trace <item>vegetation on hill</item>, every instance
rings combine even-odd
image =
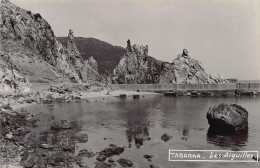
[[[114,46],[106,42],[93,38],[91,38],[75,37],[74,39],[75,43],[81,54],[81,57],[85,60],[89,59],[92,56],[97,62],[99,69],[98,68],[99,73],[104,74],[105,74],[107,70],[110,74],[119,62],[121,60],[120,59],[126,51],[126,49],[122,47],[118,46]],[[64,45],[66,45],[67,41],[67,37],[58,37],[58,40]]]

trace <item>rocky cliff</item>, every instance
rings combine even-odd
[[[51,27],[48,23],[39,13],[35,14],[31,12],[18,7],[9,1],[7,0],[1,0],[1,25],[0,23],[1,30],[0,34],[1,42],[1,49],[4,55],[8,55],[10,63],[16,67],[20,71],[22,75],[28,78],[32,82],[48,83],[67,82],[79,82],[86,81],[84,69],[85,64],[81,57],[79,52],[74,42],[74,38],[72,30],[69,31],[67,46],[64,47],[57,39]]]
[[[160,75],[160,79],[159,82],[163,84],[166,83],[188,83],[192,84],[199,83],[228,83],[228,81],[221,76],[217,74],[207,74],[206,72],[199,61],[191,58],[190,57],[187,50],[185,49],[184,49],[182,54],[179,54],[176,59],[174,59],[172,63],[164,63],[163,66],[162,71]]]
[[[74,65],[74,68],[77,73],[78,74],[81,81],[86,83],[91,82],[100,81],[100,76],[98,72],[98,66],[96,60],[92,57],[84,61],[76,45],[74,38],[73,31],[70,29],[69,31],[67,45],[66,49],[68,53],[69,57],[69,60],[72,65]]]
[[[113,71],[113,74],[112,83],[118,83],[120,84],[125,83],[129,84],[134,83],[141,83],[145,84],[150,83],[158,83],[158,80],[160,68],[159,61],[147,55],[148,53],[148,46],[138,45],[135,44],[132,46],[129,39],[127,42],[126,52],[121,59],[119,63]]]
[[[228,83],[228,81],[221,76],[217,74],[207,74],[200,62],[194,59],[190,58],[188,51],[184,49],[182,54],[179,54],[176,59],[174,59],[172,63],[164,62],[159,61],[153,58],[148,56],[148,46],[136,45],[131,46],[130,40],[128,40],[126,49],[127,51],[121,59],[117,67],[114,69],[113,74],[112,82],[115,83],[159,83],[163,84],[178,83],[189,83],[193,84],[198,83]]]
[[[17,92],[21,93],[25,92],[29,92],[31,86],[27,78],[26,78],[22,75],[20,73],[8,60],[9,60],[8,56],[7,56],[2,53],[0,53],[0,93],[12,93]]]

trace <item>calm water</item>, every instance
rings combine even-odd
[[[148,167],[152,162],[165,168],[172,167],[178,168],[185,167],[202,167],[206,168],[231,167],[259,167],[260,163],[220,163],[190,162],[168,162],[168,149],[199,149],[204,150],[212,149],[241,150],[260,150],[260,97],[248,98],[250,97],[230,98],[200,98],[182,97],[146,96],[138,100],[128,97],[125,101],[115,98],[92,100],[88,102],[47,105],[38,105],[30,106],[28,112],[40,112],[49,113],[59,119],[67,119],[73,121],[77,121],[81,126],[81,132],[87,133],[89,137],[88,142],[79,144],[77,150],[84,149],[91,149],[96,152],[100,151],[112,143],[118,145],[128,147],[120,157],[124,157],[128,158],[134,162],[135,167]],[[229,104],[235,103],[245,108],[249,113],[249,129],[248,134],[231,136],[216,136],[212,137],[207,135],[209,126],[206,117],[206,113],[209,107],[224,102]],[[167,142],[161,141],[160,136],[165,133],[172,135],[173,139]],[[142,157],[145,153],[155,155],[151,163]],[[87,160],[89,166],[93,167],[95,161],[95,157]],[[140,137],[143,137],[144,141],[140,141]]]

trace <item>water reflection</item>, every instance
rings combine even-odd
[[[186,125],[183,127],[182,134],[184,136],[188,136],[189,134],[189,129]]]
[[[148,113],[144,112],[141,112],[141,113],[133,109],[133,111],[128,111],[128,113],[135,113],[136,115],[141,117],[127,117],[126,124],[127,129],[126,130],[126,136],[128,143],[128,147],[131,148],[132,146],[132,141],[138,149],[143,145],[144,141],[150,140],[149,133],[150,122],[148,120]],[[129,116],[128,114],[127,116]]]
[[[77,141],[88,140],[88,143],[82,143],[83,148],[90,148],[96,151],[100,151],[103,146],[106,147],[111,143],[123,146],[129,146],[131,152],[126,152],[127,157],[143,167],[149,167],[149,165],[143,166],[144,159],[138,155],[144,151],[148,154],[156,151],[157,157],[154,161],[163,161],[159,163],[165,167],[172,167],[172,163],[167,162],[163,162],[167,156],[167,150],[172,147],[178,149],[218,149],[259,150],[260,135],[259,132],[260,128],[259,123],[260,118],[259,107],[260,98],[250,99],[245,97],[231,98],[207,98],[173,97],[155,96],[142,98],[135,100],[128,98],[124,100],[112,99],[105,101],[93,101],[82,103],[73,103],[55,104],[51,107],[44,105],[30,106],[31,112],[38,111],[45,113],[49,113],[59,121],[65,119],[69,121],[75,121],[79,127],[79,132],[75,132],[71,139]],[[230,134],[222,134],[210,129],[205,115],[210,107],[224,102],[230,104],[236,103],[249,111],[249,123],[250,130],[242,133]],[[161,140],[161,136],[164,132],[174,137],[172,141],[166,143]],[[194,167],[193,163],[185,163],[186,166],[176,163],[176,167]],[[198,162],[196,167],[213,167],[210,165],[201,166]],[[46,125],[42,124],[38,126],[38,130]],[[62,135],[55,135],[59,139],[63,139]],[[223,164],[215,167],[231,166]],[[103,140],[105,137],[112,137],[112,139]],[[43,140],[48,142],[47,137]],[[97,160],[93,157],[94,162]],[[153,140],[149,141],[150,137]]]
[[[248,140],[248,128],[244,130],[239,132],[235,132],[231,133],[232,132],[226,132],[214,129],[214,128],[210,127],[208,130],[207,137],[208,144],[209,143],[222,147],[232,148],[236,147],[240,147],[245,146]]]
[[[133,139],[135,145],[138,149],[143,145],[144,141],[150,140],[151,138],[149,136],[149,129],[146,127],[138,126],[136,127],[130,127],[126,130],[126,134],[128,142],[128,147],[131,148],[132,146]]]

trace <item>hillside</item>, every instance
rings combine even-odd
[[[110,72],[110,74],[119,62],[121,57],[122,57],[126,50],[125,48],[117,46],[114,46],[106,42],[93,38],[91,38],[75,37],[74,40],[77,47],[78,48],[82,58],[85,60],[89,59],[92,55],[97,62],[99,69],[99,73],[104,74],[106,73],[106,70]],[[65,47],[67,43],[67,37],[58,37],[58,39]]]
[[[83,60],[74,41],[73,31],[69,30],[68,36],[66,39],[66,45],[62,45],[57,39],[49,23],[38,13],[35,14],[30,11],[20,8],[8,0],[2,0],[1,3],[0,37],[1,41],[1,59],[9,64],[8,71],[4,71],[6,67],[1,65],[0,70],[0,83],[5,83],[5,89],[0,89],[2,91],[8,90],[9,91],[16,91],[16,86],[21,86],[26,80],[26,86],[29,86],[28,82],[35,83],[49,83],[72,82],[87,82],[96,80],[98,76],[97,72],[89,72],[93,69],[89,63],[94,62],[92,58],[91,62]],[[19,73],[19,74],[21,80],[14,79],[16,75],[11,75],[11,72]],[[95,74],[95,78],[92,78],[91,74]],[[10,76],[10,79],[6,79],[5,76]],[[19,89],[22,90],[29,90],[27,89]]]

